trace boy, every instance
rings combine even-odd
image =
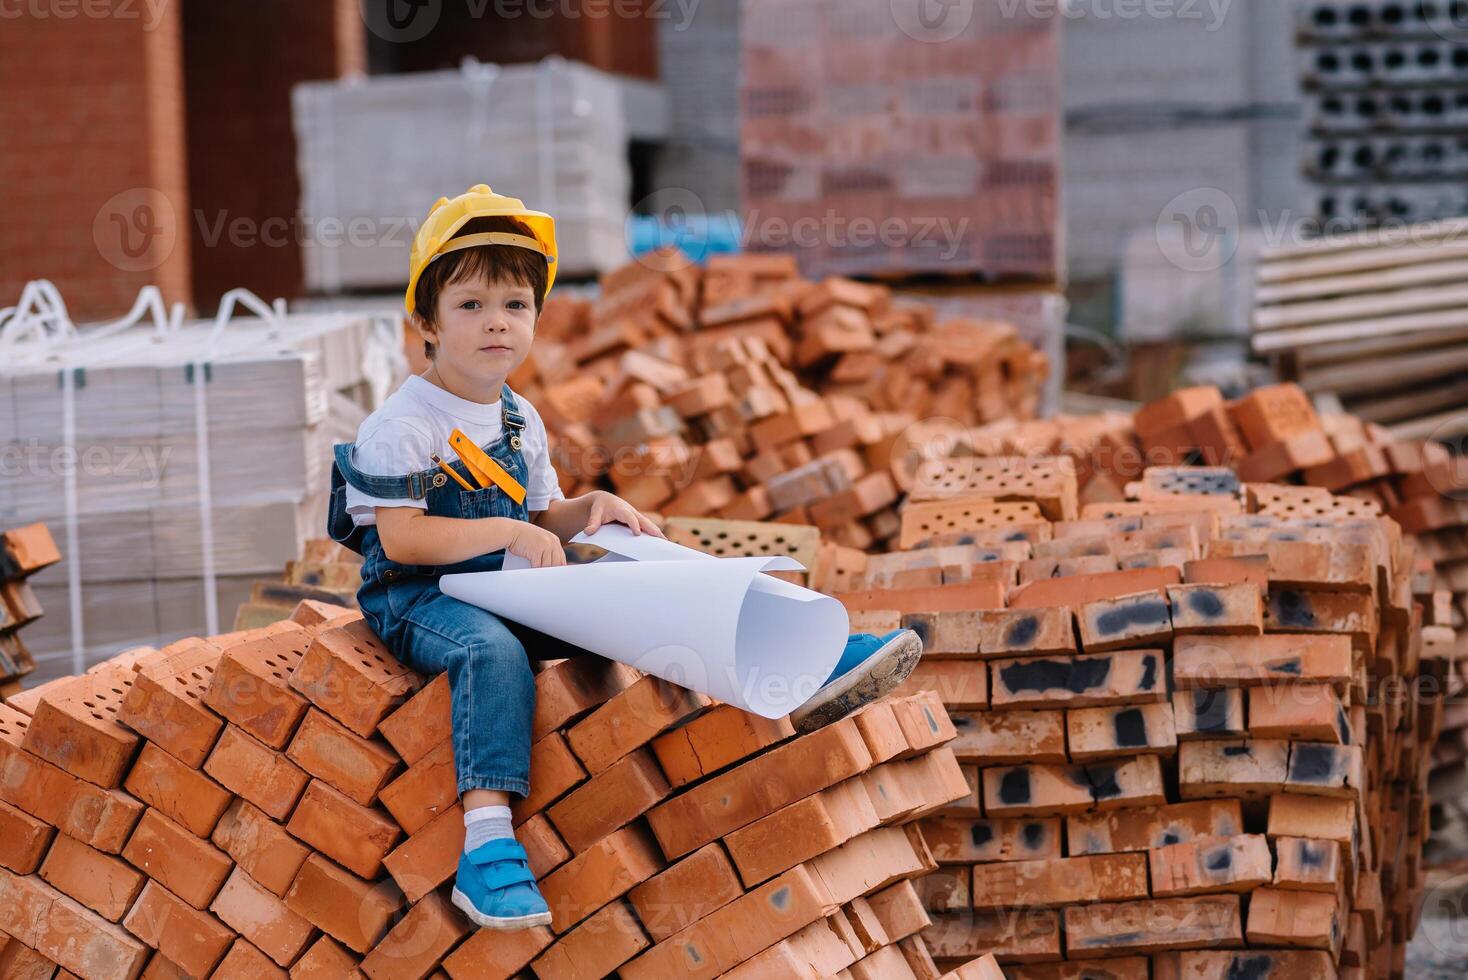
[[[535,688],[528,658],[557,659],[585,653],[560,641],[444,595],[436,584],[441,574],[498,570],[508,550],[539,567],[566,564],[563,544],[580,531],[593,532],[605,522],[623,523],[635,533],[662,534],[656,525],[627,502],[603,490],[566,500],[551,465],[545,428],[536,410],[504,383],[530,352],[536,321],[556,273],[554,219],[478,184],[462,196],[436,202],[413,242],[405,307],[423,336],[430,367],[405,382],[361,427],[355,445],[337,445],[329,527],[332,537],[364,555],[359,601],[365,620],[399,660],[423,674],[450,674],[453,750],[467,833],[451,900],[477,925],[504,930],[547,924],[551,919],[511,824],[510,794],[528,794],[530,737]],[[802,732],[832,721],[901,684],[922,651],[913,631],[897,631],[885,637],[852,636],[835,671],[792,720]],[[512,482],[474,490],[475,479],[447,446],[456,427],[504,468]]]

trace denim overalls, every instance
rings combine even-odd
[[[404,565],[386,557],[375,526],[355,527],[346,511],[346,483],[373,497],[425,499],[428,515],[455,518],[503,517],[528,521],[528,509],[495,486],[467,491],[437,467],[397,477],[361,473],[353,463],[353,443],[335,445],[328,533],[334,540],[364,555],[358,600],[366,622],[401,662],[427,676],[448,671],[451,692],[453,745],[459,791],[492,790],[528,794],[530,737],[536,687],[528,658],[557,659],[582,654],[583,650],[448,596],[438,588],[438,576],[451,573],[493,571],[502,568],[504,552],[495,552],[451,565]],[[508,385],[501,392],[503,432],[499,440],[482,448],[524,487],[529,470],[519,447],[525,420]],[[472,486],[476,481],[457,459],[449,464]]]

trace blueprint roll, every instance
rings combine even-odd
[[[781,718],[808,700],[832,672],[844,648],[849,626],[845,609],[836,599],[762,573],[804,568],[789,556],[717,558],[648,534],[635,535],[625,526],[613,524],[572,540],[604,548],[607,553],[591,563],[531,569],[524,560],[510,554],[500,571],[442,576],[439,587],[446,594],[585,649],[766,718]]]

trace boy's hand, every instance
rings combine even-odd
[[[525,521],[514,521],[515,531],[506,547],[508,551],[530,561],[532,567],[544,567],[565,566],[567,562],[563,546],[559,538],[550,531]]]
[[[585,530],[586,534],[591,535],[604,524],[613,522],[627,525],[636,536],[645,532],[661,538],[665,537],[662,532],[652,521],[623,499],[605,491],[593,491],[588,522]]]

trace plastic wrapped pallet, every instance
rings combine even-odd
[[[401,286],[408,266],[407,254],[418,222],[438,197],[491,179],[494,186],[556,216],[561,276],[585,275],[611,268],[627,258],[623,223],[630,205],[631,179],[627,156],[629,129],[624,81],[586,66],[554,58],[529,66],[466,65],[461,70],[306,83],[292,93],[305,221],[321,234],[311,236],[303,250],[307,288],[325,293]]]
[[[290,315],[253,300],[258,317],[191,322],[158,314],[151,326],[132,316],[116,324],[76,329],[52,288],[29,290],[22,304],[0,316],[0,434],[7,465],[0,467],[0,525],[44,522],[54,530],[64,560],[31,579],[37,597],[51,614],[26,635],[42,679],[80,670],[129,646],[149,645],[215,628],[249,597],[252,580],[298,554],[303,542],[324,524],[331,442],[351,435],[367,408],[339,394],[351,391],[370,404],[372,365],[396,355],[397,334],[366,315]]]

